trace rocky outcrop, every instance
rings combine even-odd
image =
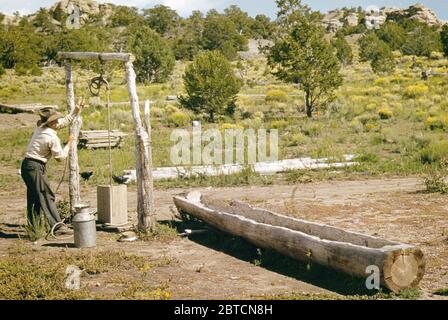
[[[349,27],[354,27],[358,25],[359,23],[359,18],[357,13],[350,13],[345,19]]]
[[[431,26],[444,24],[444,22],[439,19],[434,11],[424,6],[423,4],[418,3],[411,6],[407,9],[398,9],[390,11],[387,15],[387,20],[397,21],[401,21],[405,19],[416,20],[427,24]]]
[[[19,20],[17,17],[8,15],[3,15],[3,20],[0,22],[3,24],[9,25],[13,25],[18,24]]]
[[[324,17],[322,21],[322,22],[324,26],[328,32],[335,32],[344,26],[343,20],[344,18],[344,12],[341,10],[332,10],[327,13]]]
[[[106,3],[104,4],[100,4],[93,0],[61,0],[52,6],[49,10],[53,11],[59,8],[66,14],[70,16],[74,14],[79,10],[79,19],[81,24],[86,23],[90,17],[95,16],[100,16],[105,24],[113,13],[115,5]]]

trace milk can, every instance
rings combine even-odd
[[[90,209],[89,205],[81,204],[74,207],[75,211],[75,215],[72,222],[74,229],[74,240],[76,248],[90,248],[96,246],[96,222],[95,211]]]

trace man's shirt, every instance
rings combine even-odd
[[[68,157],[69,149],[69,144],[62,148],[61,142],[57,134],[56,130],[52,129],[48,127],[39,127],[35,129],[34,133],[25,153],[25,157],[41,161],[47,163],[49,159],[53,156],[57,161],[62,161]],[[57,125],[57,129],[61,129],[68,126],[74,119],[77,115],[76,110],[74,112],[61,119],[59,119]]]

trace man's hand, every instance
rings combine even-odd
[[[75,110],[78,114],[84,107],[85,103],[85,98],[82,96],[79,100],[75,108]]]

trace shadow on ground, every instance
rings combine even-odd
[[[332,269],[311,262],[307,263],[298,261],[269,249],[261,249],[253,245],[244,239],[227,234],[211,228],[207,225],[197,221],[178,222],[174,221],[166,221],[160,223],[176,228],[179,233],[183,233],[187,229],[197,230],[208,229],[210,232],[189,236],[190,240],[214,250],[219,251],[232,256],[241,260],[246,261],[271,271],[335,292],[342,295],[365,295],[372,296],[379,292],[375,290],[368,290],[365,286],[365,279],[350,276]]]
[[[23,229],[23,226],[15,224],[8,224],[2,223],[4,224],[0,224],[0,239],[18,239],[26,237]]]
[[[42,245],[44,247],[63,248],[75,248],[75,247],[74,243],[47,243]]]

